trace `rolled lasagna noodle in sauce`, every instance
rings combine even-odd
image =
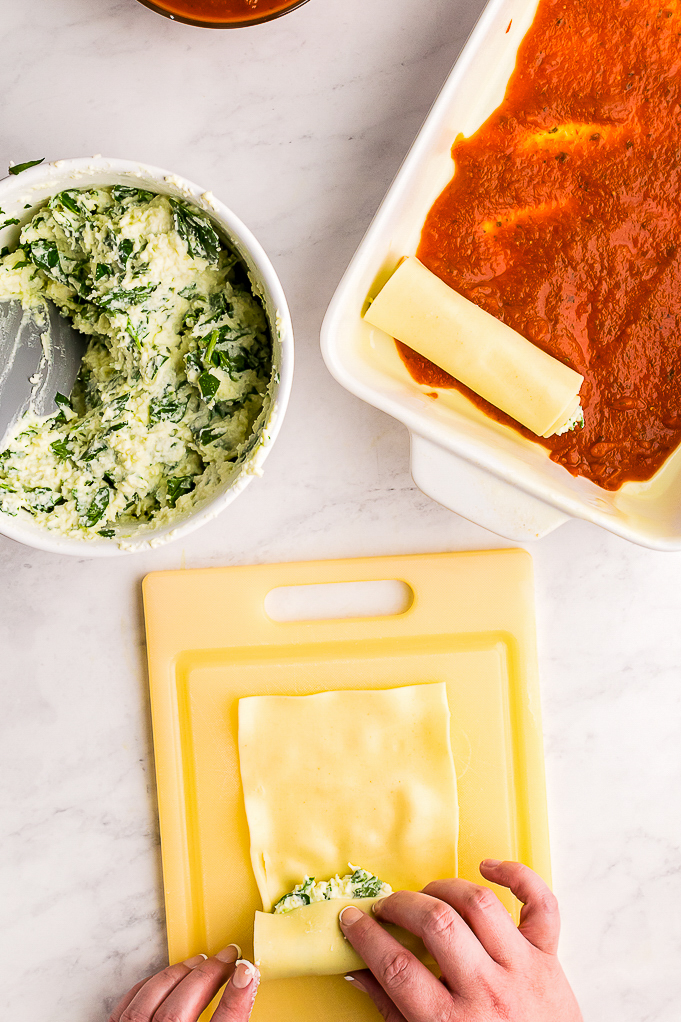
[[[540,436],[547,437],[564,429],[578,410],[582,376],[452,289],[413,256],[403,261],[364,314],[366,321],[389,334],[435,364],[476,393]]]
[[[319,902],[279,915],[271,915],[274,904],[307,876],[321,878],[346,871],[348,862],[359,863],[396,889],[419,889],[430,881],[457,875],[458,800],[450,737],[450,715],[444,682],[377,691],[336,691],[307,696],[264,696],[239,700],[239,755],[253,869],[264,906],[255,924],[255,954],[264,979],[303,975],[333,975],[362,965],[343,939],[337,917],[347,899]]]

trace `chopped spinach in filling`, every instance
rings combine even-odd
[[[297,885],[277,902],[272,911],[277,914],[287,913],[303,906],[322,901],[349,898],[373,898],[390,895],[393,888],[373,874],[349,864],[353,872],[341,878],[338,874],[327,881],[315,882],[315,878],[306,876],[303,883]]]
[[[166,524],[209,495],[234,472],[234,464],[252,448],[267,408],[272,366],[272,343],[261,301],[254,295],[243,264],[218,236],[207,217],[183,201],[120,184],[112,187],[65,190],[52,198],[22,230],[18,249],[0,258],[0,300],[17,299],[38,318],[48,298],[90,339],[72,395],[58,397],[58,413],[43,419],[28,411],[11,430],[0,457],[0,511],[12,515],[27,511],[41,525],[64,534],[115,536],[143,523]]]

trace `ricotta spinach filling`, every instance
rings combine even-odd
[[[303,906],[322,901],[349,898],[375,898],[390,895],[393,891],[390,885],[382,881],[375,875],[363,869],[354,867],[351,863],[349,865],[353,872],[342,877],[337,874],[329,880],[316,882],[314,877],[306,876],[303,882],[296,886],[276,903],[272,911],[276,914],[287,913]]]
[[[272,368],[272,341],[262,303],[253,291],[240,257],[224,244],[207,218],[185,201],[118,184],[110,187],[65,190],[51,198],[21,231],[18,249],[0,258],[0,300],[19,299],[28,313],[40,318],[49,299],[90,339],[72,395],[58,395],[58,413],[42,419],[27,411],[10,431],[0,454],[0,511],[10,515],[26,512],[45,528],[82,537],[128,535],[139,526],[169,523],[217,490],[258,441],[258,430],[267,412]]]
[[[571,430],[578,428],[583,428],[585,424],[584,413],[581,403],[562,428],[556,430],[554,435],[560,436]]]

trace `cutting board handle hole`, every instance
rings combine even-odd
[[[335,620],[353,618],[394,616],[403,614],[410,609],[414,599],[413,589],[403,581],[393,579],[377,581],[361,581],[279,587],[271,590],[265,597],[264,605],[266,614],[276,622],[285,622],[312,620]]]

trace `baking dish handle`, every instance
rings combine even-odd
[[[541,538],[568,520],[568,516],[525,492],[427,439],[411,433],[411,471],[413,480],[420,489],[434,500],[465,518],[507,539],[522,542]]]

